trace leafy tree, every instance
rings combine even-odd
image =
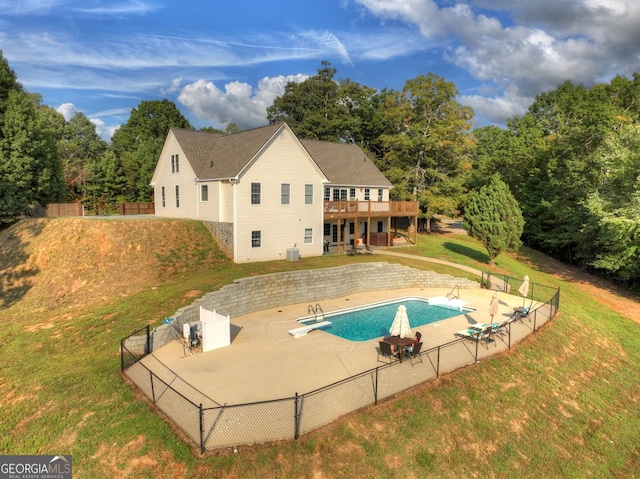
[[[629,123],[611,133],[600,149],[596,156],[602,175],[602,180],[596,192],[589,195],[586,205],[590,214],[589,220],[584,227],[584,233],[592,245],[590,249],[584,248],[582,252],[590,265],[604,272],[613,279],[637,287],[640,276],[640,124]]]
[[[68,189],[68,198],[72,201],[87,197],[88,183],[94,179],[97,172],[95,166],[106,150],[107,145],[96,132],[95,127],[83,113],[77,113],[63,127],[62,137],[58,143]]]
[[[495,258],[504,251],[515,251],[520,245],[520,239],[523,230],[524,222],[519,205],[509,190],[507,186],[496,173],[491,179],[490,183],[482,187],[477,191],[470,193],[465,204],[463,225],[468,234],[482,243],[488,252],[491,266],[495,265]]]
[[[123,169],[113,150],[108,149],[98,158],[91,158],[87,164],[89,175],[84,190],[84,200],[95,214],[102,214],[116,211],[119,203],[125,201],[124,192],[126,183]]]
[[[234,122],[230,122],[226,127],[224,131],[224,133],[229,134],[236,133],[241,131],[240,127]]]
[[[284,94],[274,100],[273,104],[267,108],[267,117],[270,123],[285,121],[299,137],[320,140],[353,142],[373,151],[379,150],[376,146],[379,142],[378,138],[382,130],[383,119],[379,97],[375,89],[363,86],[348,79],[335,81],[336,69],[331,67],[329,62],[323,61],[322,66],[315,75],[300,83],[290,82],[286,85]]]
[[[171,127],[192,129],[187,119],[182,115],[173,102],[164,99],[158,100],[141,102],[138,108],[132,110],[129,120],[115,132],[112,138],[112,149],[123,167],[126,180],[125,195],[126,201],[151,201],[153,192],[149,185],[156,163],[169,130]]]
[[[468,107],[464,107],[455,100],[457,93],[455,85],[434,74],[429,74],[407,81],[402,91],[387,95],[385,109],[389,124],[388,131],[380,136],[384,150],[384,162],[388,169],[394,168],[404,171],[404,184],[411,189],[411,196],[421,202],[421,216],[427,220],[427,230],[430,229],[430,219],[435,213],[454,212],[464,191],[464,182],[471,167],[470,156],[473,146],[469,133],[474,112]],[[393,191],[395,196],[406,196],[406,192],[401,192],[396,186]]]
[[[54,136],[45,121],[45,117],[39,114],[39,97],[26,94],[7,62],[0,53],[0,223],[10,223],[26,211],[29,205],[38,203],[44,205],[54,201],[60,201],[64,196],[64,181]]]

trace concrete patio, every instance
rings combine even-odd
[[[177,339],[142,359],[145,366],[179,392],[197,404],[202,403],[204,407],[238,404],[289,397],[310,392],[364,371],[372,369],[389,361],[378,356],[378,341],[382,338],[361,342],[352,342],[317,329],[304,336],[295,338],[288,334],[288,330],[298,327],[297,319],[308,315],[309,302],[305,302],[256,312],[231,319],[231,346],[203,353],[195,350],[192,355]],[[418,330],[422,333],[423,351],[453,341],[455,332],[477,322],[484,323],[491,322],[489,307],[494,291],[482,289],[460,289],[460,299],[468,302],[475,311],[435,323],[413,328],[414,332]],[[317,301],[326,313],[334,311],[402,297],[418,297],[429,298],[446,295],[451,290],[440,288],[413,288],[352,294],[344,297]],[[513,308],[523,305],[523,297],[498,292],[500,302],[498,312],[492,321],[497,322],[512,314]],[[495,354],[508,348],[506,342],[497,337],[491,344],[479,346]],[[135,366],[126,373],[135,381]]]

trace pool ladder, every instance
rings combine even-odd
[[[457,285],[453,287],[453,288],[446,296],[447,299],[459,299],[460,292],[459,291],[459,286]],[[457,295],[454,294],[454,291],[457,291]]]
[[[324,319],[324,312],[319,304],[316,304],[314,308],[314,306],[310,304],[308,307],[308,314],[312,314],[314,315],[314,319],[316,322],[325,320]]]

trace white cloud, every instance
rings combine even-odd
[[[640,3],[635,0],[576,0],[568,2],[553,0],[461,0],[452,7],[440,7],[434,0],[355,0],[383,21],[397,20],[416,25],[428,40],[447,39],[453,43],[446,51],[444,58],[469,72],[474,78],[493,83],[506,92],[503,97],[483,98],[479,96],[464,97],[467,104],[473,103],[475,111],[489,118],[522,114],[523,101],[529,101],[540,92],[553,89],[566,80],[589,85],[601,81],[607,81],[616,74],[627,75],[640,69],[640,56],[637,49],[640,44]],[[478,7],[494,14],[492,18],[478,12]]]
[[[266,108],[271,105],[275,98],[282,95],[288,82],[301,82],[308,78],[306,74],[293,75],[261,78],[256,89],[248,84],[235,81],[226,84],[223,91],[212,82],[200,80],[184,86],[178,98],[179,102],[189,109],[199,118],[210,121],[215,124],[224,125],[233,122],[244,129],[265,125],[267,121]]]
[[[65,103],[61,105],[55,110],[59,113],[62,114],[65,120],[68,121],[80,111],[75,107],[75,105],[71,103]]]
[[[115,132],[121,125],[111,126],[107,126],[101,119],[93,118],[89,120],[95,126],[96,132],[104,141],[110,142],[112,137]]]

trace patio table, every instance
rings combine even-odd
[[[404,353],[404,348],[412,344],[413,342],[413,338],[402,338],[398,336],[388,336],[383,339],[383,341],[389,344],[396,346],[399,353],[399,358],[401,363]]]

